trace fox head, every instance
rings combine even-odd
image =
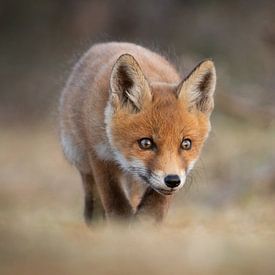
[[[115,158],[122,168],[150,186],[160,193],[169,195],[178,190],[184,185],[187,175],[191,170],[199,156],[202,147],[210,130],[210,123],[209,118],[214,106],[213,96],[216,83],[216,76],[214,64],[209,60],[204,61],[197,65],[189,75],[180,83],[173,84],[169,83],[149,82],[146,78],[134,57],[128,54],[124,54],[118,58],[112,70],[110,81],[110,97],[108,105],[105,111],[105,120],[108,139],[114,149]]]

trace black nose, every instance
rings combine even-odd
[[[179,176],[177,175],[167,175],[164,179],[165,184],[169,187],[172,188],[173,188],[177,187],[180,183],[181,181]]]

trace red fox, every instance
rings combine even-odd
[[[76,65],[62,93],[60,104],[60,129],[61,141],[64,153],[69,162],[75,166],[80,172],[85,192],[85,208],[84,213],[87,224],[93,220],[96,198],[99,199],[105,218],[135,218],[148,216],[157,221],[161,221],[165,215],[175,193],[183,187],[187,175],[193,167],[210,130],[210,115],[214,106],[213,96],[216,84],[216,74],[214,64],[211,60],[206,60],[198,64],[189,75],[182,80],[174,67],[162,56],[136,44],[113,42],[93,45]]]

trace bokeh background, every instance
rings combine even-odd
[[[115,1],[77,0],[35,1],[1,0],[0,5],[0,269],[0,274],[217,274],[274,274],[275,240],[275,138],[275,2],[270,0],[254,1],[227,1],[207,0],[195,1],[165,0]],[[215,111],[212,116],[212,132],[197,166],[188,180],[186,187],[178,194],[167,219],[161,227],[113,225],[107,227],[101,223],[88,230],[82,219],[83,191],[77,171],[66,162],[59,147],[57,124],[59,95],[73,65],[84,52],[94,43],[114,40],[135,42],[162,53],[175,63],[184,77],[201,59],[211,57],[215,61],[218,77]]]

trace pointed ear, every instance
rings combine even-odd
[[[131,112],[137,112],[141,110],[143,106],[146,101],[151,101],[152,97],[150,90],[149,85],[139,65],[133,56],[129,54],[124,54],[119,57],[114,66],[112,70],[110,82],[112,104],[116,107],[125,107]]]
[[[190,110],[194,108],[208,115],[210,115],[214,107],[214,101],[213,97],[216,85],[216,73],[214,63],[210,60],[205,60],[198,64],[193,70],[181,83],[178,88],[177,94],[179,99],[186,101]]]

